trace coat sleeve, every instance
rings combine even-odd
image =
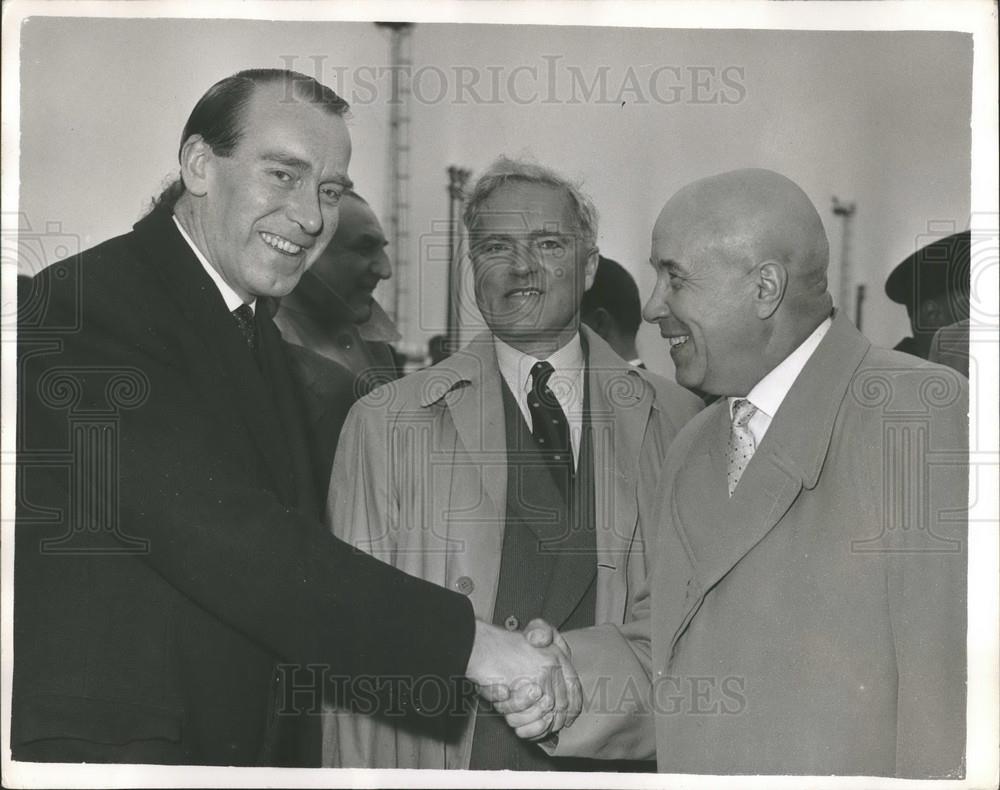
[[[341,676],[422,674],[446,678],[464,674],[475,632],[471,603],[460,595],[408,575],[337,540],[320,522],[283,505],[273,493],[256,485],[254,445],[205,403],[205,393],[193,384],[188,361],[198,352],[178,350],[194,333],[152,316],[140,305],[144,295],[87,274],[81,288],[61,286],[57,271],[41,275],[48,294],[47,314],[39,326],[22,334],[24,343],[34,334],[46,352],[25,345],[19,350],[23,447],[65,447],[75,413],[101,411],[114,387],[114,371],[124,371],[134,391],[116,392],[125,405],[117,416],[116,515],[124,533],[148,546],[142,558],[166,583],[223,622],[291,664],[322,666]],[[67,485],[53,469],[26,469],[25,484],[30,500],[66,509]],[[112,546],[119,536],[108,531],[79,535],[95,552]],[[31,544],[59,534],[67,524],[35,526]],[[122,309],[123,300],[137,306]]]
[[[966,699],[968,456],[967,384],[959,375],[946,371],[958,394],[950,404],[940,408],[933,402],[937,396],[928,386],[920,390],[921,407],[929,414],[927,420],[915,420],[900,429],[910,433],[910,442],[884,449],[883,458],[891,448],[899,469],[914,476],[894,490],[896,495],[905,498],[886,517],[898,519],[885,525],[888,602],[897,663],[897,776],[917,778],[961,777],[964,773]],[[884,475],[880,469],[871,479],[882,480]],[[920,448],[907,457],[906,448]],[[943,387],[937,394],[946,397]]]
[[[656,755],[653,684],[651,680],[650,590],[644,586],[635,596],[629,622],[623,625],[606,624],[565,633],[572,652],[572,662],[579,675],[583,689],[584,704],[582,713],[573,724],[541,746],[551,756],[565,757],[570,756],[611,760],[622,759],[653,759]]]

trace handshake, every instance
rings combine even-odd
[[[475,639],[466,674],[477,686],[479,694],[493,705],[520,738],[534,741],[543,740],[574,722],[582,707],[582,690],[577,674],[570,661],[570,648],[557,630],[542,619],[532,620],[523,633],[511,632],[477,620]]]

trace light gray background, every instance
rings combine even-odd
[[[856,278],[868,283],[864,331],[876,344],[891,345],[908,332],[904,309],[888,301],[881,288],[890,269],[932,236],[969,226],[972,36],[937,32],[824,32],[671,30],[420,24],[412,32],[413,69],[424,67],[411,117],[410,320],[403,332],[417,344],[444,327],[445,272],[441,263],[427,261],[428,247],[443,242],[438,225],[447,218],[446,167],[454,163],[480,172],[497,154],[528,155],[582,181],[601,213],[599,245],[634,273],[645,298],[653,284],[647,265],[651,225],[667,196],[690,180],[739,166],[773,167],[798,182],[813,199],[827,223],[832,252],[831,291],[837,295],[841,226],[830,210],[832,195],[858,203],[852,242]],[[381,215],[385,207],[389,80],[352,70],[388,64],[388,35],[367,23],[197,20],[33,18],[22,25],[20,211],[33,231],[57,228],[86,247],[127,231],[176,164],[177,137],[198,96],[213,82],[244,67],[293,67],[324,80],[353,103],[351,176]],[[695,103],[698,92],[688,82],[676,104],[658,103],[648,87],[649,76],[658,66],[705,67],[742,69],[743,96],[714,79],[707,93],[722,91],[739,103]],[[653,369],[672,374],[669,356],[654,327],[646,325],[640,334],[640,350]],[[490,68],[501,75],[500,101],[482,104],[459,86],[456,68],[482,77],[475,91],[491,100]],[[586,102],[578,85],[574,101],[571,70],[592,82],[604,68],[609,89]],[[615,100],[632,70],[642,95],[625,89],[623,105]],[[667,72],[658,84],[662,97],[676,80]],[[555,58],[556,92],[547,85],[551,58]],[[517,96],[528,101],[516,104],[507,90],[512,78]]]

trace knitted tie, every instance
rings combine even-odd
[[[544,361],[535,363],[530,372],[532,383],[527,400],[532,423],[532,434],[547,464],[552,468],[567,467],[572,470],[573,466],[569,427],[567,419],[548,383],[554,371],[550,363]]]
[[[254,317],[254,312],[248,304],[243,304],[231,312],[241,333],[251,352],[256,352],[257,346],[257,341]]]
[[[727,475],[729,496],[732,497],[734,492],[745,469],[756,448],[755,439],[748,426],[750,420],[758,409],[747,399],[739,399],[734,402],[732,420],[727,458]]]

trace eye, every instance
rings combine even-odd
[[[509,251],[510,247],[508,243],[500,241],[489,241],[481,245],[479,249],[480,253],[485,254],[501,254]]]
[[[339,187],[325,186],[320,189],[320,193],[323,199],[329,203],[335,205],[339,203],[344,192]]]
[[[564,247],[562,242],[556,239],[544,239],[539,242],[539,246],[542,250],[549,251],[561,251]]]
[[[290,173],[284,170],[277,169],[269,170],[269,174],[278,181],[282,183],[290,183],[294,177]]]

